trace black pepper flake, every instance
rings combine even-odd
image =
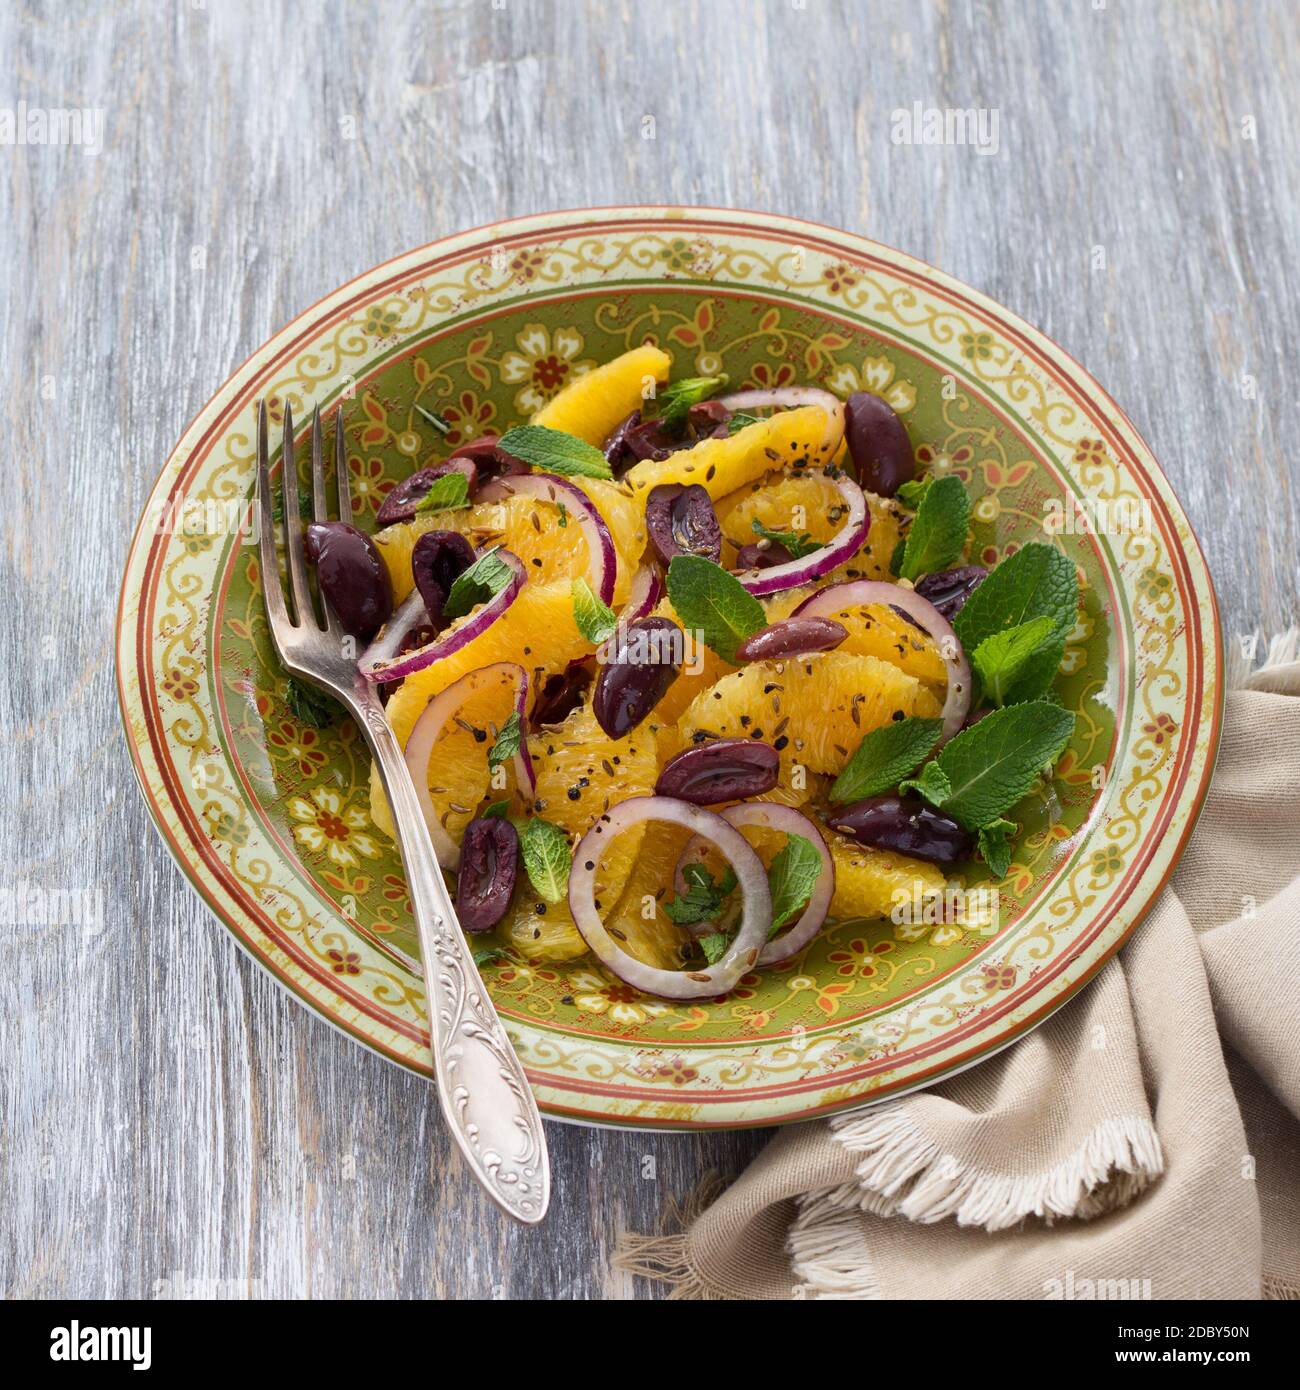
[[[567,794],[569,800],[577,802],[581,797],[581,789],[577,786],[573,786],[568,789]]]

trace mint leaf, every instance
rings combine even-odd
[[[900,792],[916,791],[936,806],[942,806],[953,790],[946,775],[936,762],[929,762],[922,768],[919,777],[902,781],[899,787]]]
[[[426,494],[420,499],[415,508],[416,514],[463,508],[469,505],[468,479],[462,472],[452,471],[436,479]]]
[[[340,706],[332,699],[314,686],[289,676],[285,694],[286,705],[293,717],[300,723],[318,729],[329,727],[338,717]]]
[[[684,627],[699,633],[706,644],[726,660],[735,664],[737,646],[767,624],[767,618],[761,603],[742,586],[737,578],[713,562],[700,556],[678,555],[672,558],[667,577],[668,594],[674,611]]]
[[[836,803],[854,802],[878,794],[896,786],[902,778],[915,769],[933,748],[942,729],[942,720],[910,717],[896,723],[891,722],[865,735],[855,752],[830,789],[830,800]]]
[[[579,577],[570,582],[575,623],[583,637],[590,643],[598,645],[613,633],[617,624],[615,612],[596,596],[585,579]]]
[[[737,880],[733,871],[728,868],[719,882],[715,882],[712,875],[705,865],[697,862],[685,866],[681,872],[687,885],[686,892],[677,897],[664,900],[661,905],[666,915],[678,925],[687,926],[706,921],[712,921],[720,914],[724,901],[736,888]]]
[[[1012,822],[999,818],[978,830],[979,850],[995,877],[999,879],[1004,878],[1010,865],[1012,849],[1011,840],[1017,829],[1016,825]]]
[[[731,944],[731,937],[724,933],[711,933],[697,939],[697,944],[701,949],[706,961],[710,965],[714,964],[725,955]]]
[[[970,516],[970,502],[961,480],[954,476],[936,478],[923,494],[907,538],[899,571],[900,576],[914,581],[923,574],[941,571],[959,559],[966,542]]]
[[[966,651],[971,653],[987,638],[1041,616],[1051,617],[1055,624],[1055,634],[1028,660],[1013,685],[1006,691],[1005,704],[1037,699],[1047,692],[1061,664],[1067,635],[1076,621],[1079,595],[1077,574],[1073,562],[1053,546],[1032,541],[997,565],[972,594],[953,621],[954,630]]]
[[[742,411],[732,415],[728,422],[728,434],[732,435],[749,426],[761,422],[760,417]]]
[[[900,485],[895,494],[895,499],[903,505],[914,510],[918,507],[922,499],[935,479],[932,475],[924,478],[910,480]]]
[[[583,476],[602,479],[612,479],[612,469],[601,450],[570,434],[543,426],[525,425],[513,428],[500,438],[497,445],[500,450],[541,471],[570,476]]]
[[[954,737],[923,770],[920,778],[903,786],[916,790],[971,831],[990,826],[1006,811],[1012,808],[1030,789],[1042,771],[1059,757],[1074,730],[1074,715],[1047,700],[1014,704],[994,711]]]
[[[1030,660],[1052,640],[1056,629],[1054,620],[1050,616],[1044,615],[985,638],[970,655],[971,664],[985,691],[997,705],[1007,704],[1007,692],[1012,688]]]
[[[810,898],[823,869],[821,856],[813,844],[807,838],[794,834],[788,834],[786,843],[773,859],[767,871],[772,902],[772,916],[771,933],[775,932],[799,915]]]
[[[822,548],[821,543],[813,539],[808,532],[798,533],[792,530],[776,530],[769,528],[755,518],[751,524],[753,532],[761,538],[783,545],[794,559],[799,559]]]
[[[907,544],[906,536],[899,540],[892,551],[889,562],[890,573],[897,577],[900,573]]]
[[[509,799],[502,799],[489,804],[480,814],[480,818],[508,818],[508,812],[510,805]]]
[[[451,427],[450,423],[442,416],[436,412],[428,410],[417,403],[414,407],[419,414],[443,436],[449,434]]]
[[[543,899],[552,904],[560,902],[565,896],[571,867],[571,854],[567,835],[560,827],[543,819],[534,817],[528,820],[520,837],[520,850],[524,866],[532,886]]]
[[[669,430],[679,430],[685,426],[691,406],[714,395],[729,379],[724,375],[710,377],[686,378],[658,389],[656,395],[645,403],[643,410],[643,418],[652,419],[659,418]]]
[[[462,617],[479,604],[488,601],[508,585],[514,577],[514,572],[496,552],[497,547],[484,553],[471,566],[454,580],[443,607],[443,619],[450,620]]]
[[[519,712],[514,710],[499,731],[487,758],[489,770],[494,771],[498,766],[512,758],[519,752],[522,736],[522,724]]]
[[[473,949],[472,955],[475,965],[480,968],[505,958],[505,950],[499,946],[490,946]]]

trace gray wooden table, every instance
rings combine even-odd
[[[1207,549],[1230,633],[1277,630],[1300,614],[1300,492],[1294,355],[1300,338],[1299,20],[1294,2],[870,4],[836,1],[447,0],[436,4],[4,3],[0,15],[0,384],[3,388],[4,584],[0,596],[0,783],[6,794],[0,848],[7,883],[101,894],[102,922],[88,928],[0,926],[0,1295],[144,1296],[163,1291],[286,1296],[590,1297],[633,1293],[608,1263],[618,1229],[646,1227],[710,1167],[735,1171],[761,1147],[764,1135],[650,1136],[550,1127],[557,1192],[548,1226],[528,1233],[504,1225],[458,1169],[429,1088],[330,1031],[248,963],[191,892],[156,838],[133,783],[112,687],[112,623],[125,546],[155,473],[186,423],[234,366],[289,317],[345,279],[392,254],[466,226],[559,206],[661,201],[759,207],[854,228],[939,264],[1021,312],[1092,368],[1134,419],[1171,475]],[[917,104],[996,111],[999,152],[893,143],[892,112]],[[2,142],[20,104],[102,112],[101,148]]]

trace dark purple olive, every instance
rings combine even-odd
[[[971,595],[987,577],[988,571],[981,566],[971,565],[923,576],[914,586],[915,591],[932,604],[950,623],[965,604]]]
[[[774,623],[753,634],[739,645],[736,654],[738,663],[774,659],[831,650],[840,645],[847,636],[847,629],[841,624],[831,619],[816,616],[795,616]]]
[[[710,496],[701,485],[663,484],[652,489],[646,501],[645,520],[650,542],[662,564],[667,567],[676,554],[700,555],[718,564],[721,557],[722,533]]]
[[[456,578],[475,562],[474,549],[467,539],[458,533],[444,530],[429,530],[418,538],[412,551],[411,562],[414,583],[425,603],[431,624],[441,631],[443,606]]]
[[[838,809],[826,818],[830,827],[865,846],[907,855],[948,867],[969,858],[974,846],[974,837],[953,819],[930,807],[917,796],[886,794],[869,798]]]
[[[394,488],[385,498],[377,513],[376,522],[380,528],[411,520],[416,514],[418,505],[425,497],[436,480],[450,472],[461,472],[466,476],[469,492],[472,497],[477,485],[477,469],[472,460],[464,459],[458,462],[448,461],[419,470]]]
[[[855,392],[848,397],[845,407],[845,437],[859,480],[863,487],[884,497],[893,497],[900,486],[914,477],[915,467],[912,447],[905,429],[895,412],[883,399],[868,392]]]
[[[772,541],[761,544],[748,544],[738,549],[735,568],[737,572],[753,569],[768,569],[791,562],[794,558],[785,546],[779,542]]]
[[[725,437],[729,432],[729,423],[732,412],[718,399],[710,399],[695,403],[688,410],[688,431],[698,439],[709,437]]]
[[[391,615],[393,603],[391,586],[386,566],[373,539],[349,524],[337,521],[310,523],[306,529],[305,552],[315,566],[319,586],[346,632],[367,643]]]
[[[460,925],[467,932],[486,932],[500,921],[508,909],[515,885],[518,859],[518,836],[514,826],[503,817],[473,819],[467,827],[462,841],[455,902]]]
[[[631,451],[627,443],[627,433],[641,423],[641,414],[638,409],[623,419],[605,441],[602,447],[605,456],[616,476],[624,469],[637,461],[636,457]]]
[[[760,741],[745,739],[723,739],[688,748],[676,755],[663,767],[655,786],[655,794],[672,797],[703,806],[761,795],[777,785],[780,759],[775,747]]]
[[[680,433],[669,430],[660,419],[641,420],[625,433],[625,446],[639,460],[653,459],[660,462],[687,443]]]
[[[448,461],[463,459],[473,462],[476,468],[479,481],[486,481],[497,477],[523,474],[530,471],[529,467],[520,460],[498,447],[499,436],[495,434],[486,434],[456,447],[449,456]]]
[[[569,665],[565,671],[547,677],[537,695],[531,717],[532,728],[536,730],[545,725],[561,724],[581,702],[586,690],[594,678],[594,672],[582,663],[576,662]]]
[[[601,670],[593,696],[593,712],[602,729],[610,738],[622,738],[645,719],[677,678],[684,644],[682,631],[676,624],[663,617],[648,617],[637,620],[618,633],[610,661]]]
[[[970,712],[963,721],[959,732],[972,727],[993,712],[992,707],[985,707],[980,709]]]

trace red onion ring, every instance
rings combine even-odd
[[[743,836],[720,815],[672,798],[652,795],[631,798],[616,805],[597,819],[575,848],[569,882],[568,901],[572,917],[589,948],[609,970],[626,983],[651,995],[682,1000],[709,998],[726,993],[759,961],[771,920],[770,891],[762,862]],[[595,875],[606,846],[620,833],[648,819],[676,823],[713,844],[731,864],[743,896],[741,925],[725,956],[703,970],[674,971],[651,966],[626,953],[605,928],[594,903]]]
[[[835,438],[837,443],[844,433],[844,404],[839,398],[824,389],[807,386],[795,386],[770,389],[754,389],[737,392],[719,398],[720,403],[732,412],[769,408],[791,409],[806,406],[820,406],[828,415],[826,439]]]
[[[620,614],[620,623],[630,623],[648,615],[657,607],[663,596],[664,587],[662,575],[656,566],[646,563],[637,570],[632,582],[628,598]]]
[[[491,504],[513,495],[529,497],[557,506],[561,503],[574,513],[587,544],[589,559],[588,583],[603,602],[609,605],[614,593],[617,559],[614,545],[607,524],[587,494],[573,483],[554,474],[533,473],[500,477],[480,488],[475,502]]]
[[[846,522],[836,534],[820,548],[808,556],[766,569],[740,572],[736,576],[747,591],[758,597],[805,584],[824,576],[855,555],[865,542],[870,528],[871,516],[865,496],[856,483],[845,475],[831,479],[848,506],[849,512]]]
[[[403,641],[412,629],[427,619],[427,610],[417,590],[413,590],[368,648],[362,654],[358,663],[359,671],[369,682],[382,683],[398,680],[455,653],[479,636],[512,605],[527,579],[522,563],[510,550],[498,549],[493,552],[512,569],[513,578],[502,590],[475,612],[467,615],[426,645],[399,656]]]
[[[935,606],[912,589],[883,581],[857,580],[828,586],[816,592],[795,608],[791,616],[801,614],[828,617],[852,607],[878,604],[896,608],[908,614],[936,643],[947,670],[948,679],[946,699],[942,713],[943,725],[938,746],[942,746],[960,730],[969,709],[972,690],[971,670],[961,643],[952,627]]]
[[[405,760],[410,771],[439,864],[446,870],[454,872],[459,868],[460,850],[439,820],[428,789],[429,767],[440,734],[466,700],[497,678],[513,680],[516,685],[514,709],[521,721],[520,749],[513,757],[518,788],[531,801],[536,793],[536,776],[527,747],[526,732],[522,728],[526,715],[528,677],[523,668],[511,662],[497,662],[471,671],[431,698],[413,726],[404,751]]]
[[[810,819],[794,808],[777,803],[750,801],[731,805],[719,814],[733,826],[756,825],[789,835],[799,835],[810,841],[818,852],[823,867],[805,910],[799,918],[766,944],[757,963],[758,968],[778,964],[790,958],[806,947],[816,936],[826,919],[834,893],[835,883],[834,863],[820,831]],[[698,845],[699,837],[694,837],[684,848],[674,874],[675,889],[679,894],[687,890],[682,867]],[[703,935],[695,926],[686,928],[694,935]]]

